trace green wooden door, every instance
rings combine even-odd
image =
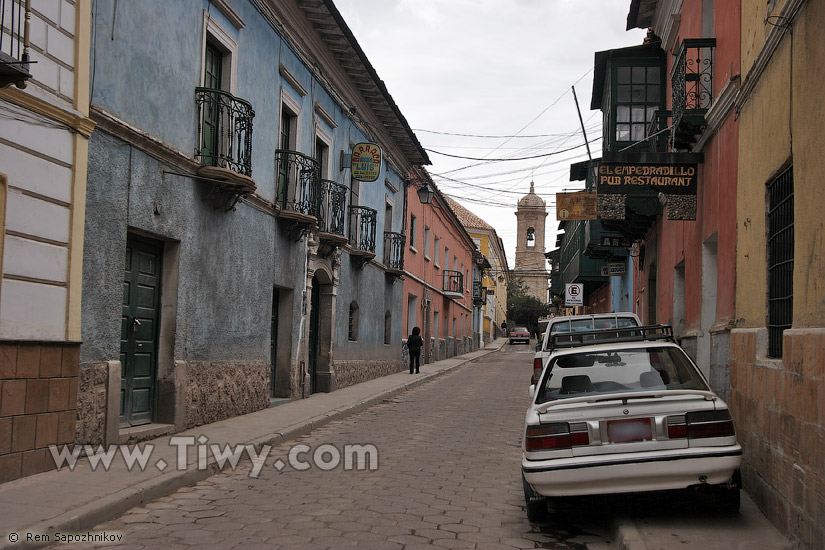
[[[157,340],[160,304],[162,247],[158,243],[130,238],[127,242],[123,288],[123,298],[121,324],[121,344],[120,357],[122,366],[120,412],[121,425],[132,426],[150,423],[153,419],[157,363]]]

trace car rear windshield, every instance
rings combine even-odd
[[[551,330],[551,334],[589,331],[596,329],[625,328],[637,326],[635,319],[631,317],[609,317],[605,318],[590,318],[561,321],[552,325]]]
[[[596,352],[585,352],[561,355],[552,360],[541,384],[537,399],[538,403],[593,394],[603,394],[651,391],[667,389],[709,390],[707,385],[695,367],[680,348],[667,346]]]
[[[514,327],[511,332],[528,332],[527,328],[525,327]]]

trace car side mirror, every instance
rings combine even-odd
[[[529,396],[531,399],[534,398],[535,394],[535,385],[533,384],[532,383],[529,387]]]

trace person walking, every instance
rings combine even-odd
[[[418,374],[420,366],[420,352],[423,345],[423,340],[420,334],[420,328],[416,326],[412,330],[412,334],[408,337],[407,344],[410,357],[410,374]]]

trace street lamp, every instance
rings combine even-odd
[[[422,204],[431,204],[434,195],[434,191],[426,183],[417,189],[417,193]]]

